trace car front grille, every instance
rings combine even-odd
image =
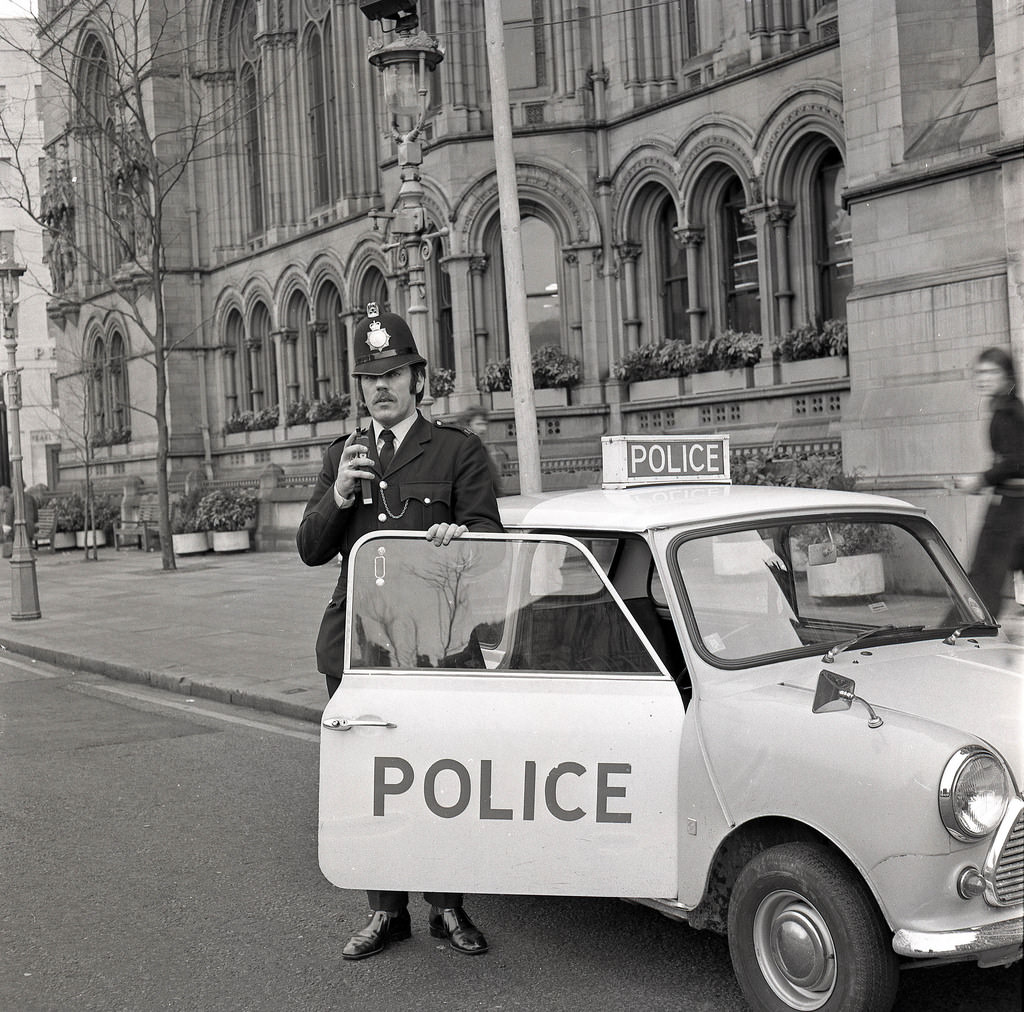
[[[1024,809],[1016,805],[1017,811],[1009,830],[1002,839],[1001,846],[997,838],[998,851],[995,857],[994,866],[987,877],[991,888],[990,902],[994,901],[995,905],[1008,906],[1021,903],[1024,899]]]

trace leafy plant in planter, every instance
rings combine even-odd
[[[759,333],[725,330],[702,345],[693,346],[692,352],[690,372],[699,373],[721,370],[733,370],[757,364],[761,357],[763,338]]]
[[[92,528],[112,536],[113,528],[116,522],[120,520],[120,499],[96,497],[93,503]],[[83,528],[86,522],[83,518]]]
[[[241,411],[233,413],[226,421],[224,427],[225,434],[247,431],[257,431],[275,428],[278,424],[280,415],[279,408],[275,405],[255,411]]]
[[[220,532],[242,530],[252,526],[256,520],[258,500],[256,493],[247,489],[223,488],[208,492],[200,499],[196,511],[196,520],[201,530]]]
[[[548,344],[535,349],[531,358],[534,389],[568,388],[578,384],[580,376],[580,361],[556,345]],[[512,390],[510,359],[488,362],[479,381],[479,389],[488,392]]]
[[[333,393],[322,399],[303,398],[288,405],[286,411],[286,425],[291,426],[347,418],[351,407],[351,396],[346,393]]]
[[[774,342],[772,348],[774,355],[784,362],[792,362],[834,356],[844,356],[848,354],[848,329],[846,321],[831,319],[819,325],[807,324],[789,331],[786,335]]]
[[[205,493],[203,487],[198,485],[187,492],[183,493],[174,500],[171,507],[170,521],[172,534],[187,534],[204,532],[208,529],[200,523],[199,505]]]
[[[456,372],[452,369],[440,368],[430,370],[430,392],[432,397],[436,398],[450,395],[453,391],[455,387]]]
[[[72,534],[85,528],[85,499],[80,493],[71,493],[52,500],[55,508],[55,531]]]
[[[613,377],[628,383],[685,376],[691,371],[692,359],[691,347],[679,339],[656,343],[644,344],[626,354],[612,366]]]

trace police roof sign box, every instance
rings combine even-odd
[[[729,437],[727,433],[703,436],[677,435],[651,436],[602,436],[603,487],[611,489],[642,485],[670,483],[730,483]]]

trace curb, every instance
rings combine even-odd
[[[173,675],[124,665],[7,639],[0,642],[0,649],[26,656],[59,667],[102,675],[118,681],[143,685],[179,694],[247,708],[318,724],[322,713],[321,709],[288,702],[264,695],[215,685],[182,675]]]

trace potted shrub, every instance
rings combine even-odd
[[[194,554],[204,552],[210,547],[205,526],[200,522],[199,505],[204,493],[203,488],[198,485],[179,496],[172,503],[170,521],[172,536],[172,545],[175,555]]]
[[[430,393],[433,398],[447,397],[454,391],[456,375],[454,369],[441,368],[431,369],[429,379]]]
[[[763,337],[759,333],[727,330],[710,339],[704,344],[693,347],[691,365],[692,389],[694,393],[725,389],[740,389],[754,386],[753,367],[760,361],[763,343]]]
[[[684,391],[684,379],[692,370],[692,347],[681,340],[670,340],[665,342],[644,344],[626,354],[612,366],[612,376],[628,384],[628,394],[631,401],[661,398],[681,395]]]
[[[536,349],[531,356],[535,402],[538,407],[553,406],[563,406],[568,403],[567,390],[579,382],[580,374],[580,362],[557,345],[547,344]],[[492,406],[498,410],[510,408],[512,388],[510,358],[487,363],[479,382],[479,390],[492,393]],[[494,394],[509,394],[505,398]],[[546,395],[539,392],[548,391]]]
[[[848,327],[844,320],[828,320],[819,326],[808,324],[795,328],[773,343],[773,354],[780,363],[782,377],[785,382],[796,382],[841,377],[848,374]]]
[[[72,493],[55,498],[53,502],[56,512],[54,542],[54,549],[74,548],[76,544],[76,532],[85,530],[85,505],[83,497],[77,493]]]
[[[255,525],[258,501],[256,493],[252,490],[235,488],[221,488],[205,493],[197,505],[197,523],[205,530],[212,533],[212,546],[214,551],[236,551],[249,549],[249,529]]]

